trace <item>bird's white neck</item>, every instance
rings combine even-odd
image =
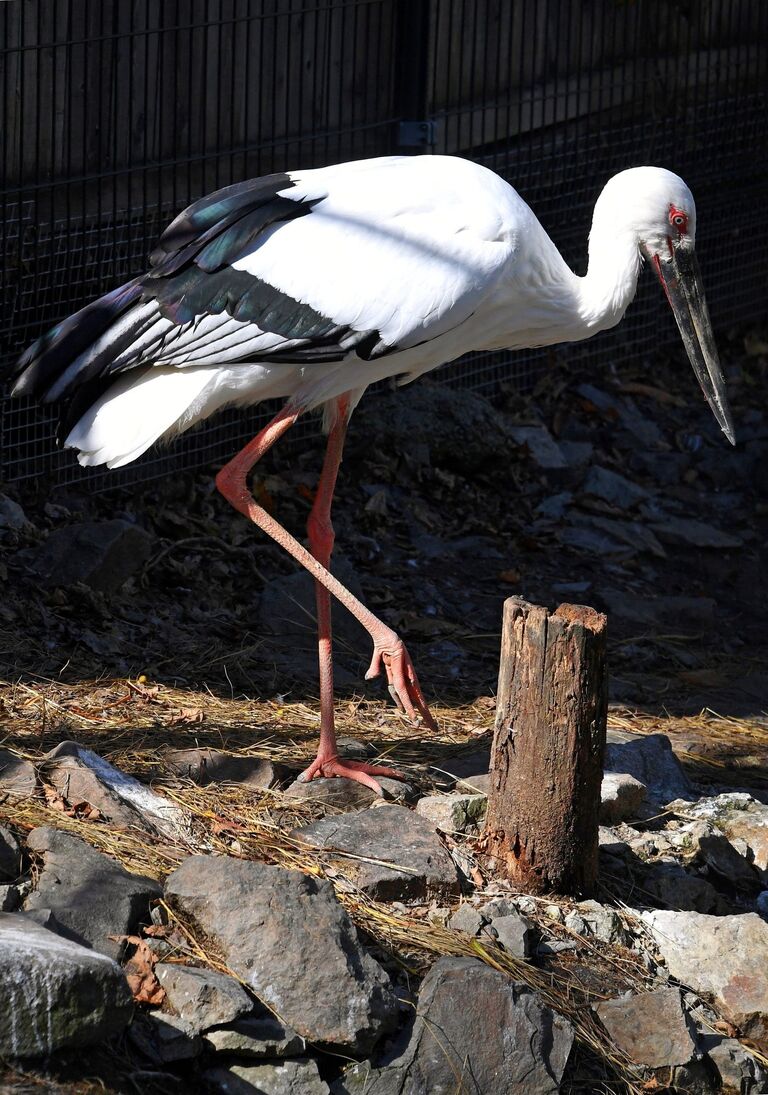
[[[575,279],[576,302],[579,318],[585,326],[584,337],[612,327],[618,323],[634,297],[642,261],[635,233],[626,229],[612,232],[596,218],[593,224],[589,242],[589,261],[586,276]]]

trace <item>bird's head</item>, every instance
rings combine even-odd
[[[663,168],[639,167],[618,173],[606,185],[595,208],[595,221],[613,223],[614,231],[631,234],[641,255],[654,269],[672,309],[694,372],[717,421],[729,441],[735,445],[734,428],[695,251],[696,211],[694,200],[689,188],[679,176]]]

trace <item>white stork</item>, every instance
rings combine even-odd
[[[269,176],[229,186],[195,202],[171,223],[150,258],[150,271],[85,307],[31,346],[15,368],[15,393],[63,403],[60,437],[84,465],[124,466],[158,441],[171,438],[224,407],[252,405],[274,396],[287,400],[281,412],[216,476],[217,487],[229,502],[287,550],[316,580],[319,641],[321,726],[318,756],[301,777],[347,776],[380,791],[376,776],[397,774],[388,769],[339,759],[334,728],[330,595],[337,597],[367,629],[374,644],[368,679],[386,670],[392,695],[409,716],[435,726],[407,651],[396,633],[370,612],[327,570],[333,545],[331,505],[348,418],[369,384],[396,375],[403,384],[470,351],[532,347],[584,339],[619,322],[633,297],[643,259],[649,259],[672,307],[692,366],[719,425],[732,443],[733,427],[694,250],[696,216],[693,198],[683,179],[664,169],[643,166],[621,172],[608,182],[595,204],[586,276],[575,276],[526,203],[506,181],[482,166],[456,157],[388,157]],[[253,466],[305,411],[322,407],[329,444],[308,524],[309,552],[254,500],[246,481]]]

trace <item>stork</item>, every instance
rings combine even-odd
[[[507,182],[486,168],[458,157],[426,156],[380,158],[268,176],[231,185],[195,202],[172,221],[150,257],[150,269],[66,319],[27,350],[15,368],[13,393],[61,403],[60,442],[77,451],[81,465],[118,468],[136,459],[156,442],[170,439],[226,406],[247,406],[275,396],[286,401],[279,412],[216,476],[217,487],[227,500],[293,556],[316,580],[321,720],[318,755],[300,778],[346,776],[381,792],[376,777],[398,775],[387,768],[338,758],[334,725],[330,597],[337,597],[369,632],[374,647],[367,680],[385,671],[392,696],[411,719],[435,727],[410,657],[397,634],[353,596],[328,570],[334,539],[330,510],[349,417],[369,384],[394,376],[403,384],[470,351],[525,348],[582,340],[619,323],[634,295],[643,260],[650,261],[671,306],[696,377],[723,433],[734,444],[733,426],[695,254],[696,211],[692,194],[681,178],[665,169],[638,166],[611,177],[594,206],[586,276],[574,275],[527,204]],[[247,477],[258,460],[307,410],[322,409],[328,446],[308,524],[309,551],[258,504],[248,488]]]

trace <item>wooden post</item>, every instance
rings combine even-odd
[[[495,731],[491,764],[491,781],[485,839],[489,853],[497,858],[499,872],[528,893],[590,894],[597,879],[599,806],[607,717],[606,617],[589,607],[563,604],[553,614],[514,596],[505,602]]]

